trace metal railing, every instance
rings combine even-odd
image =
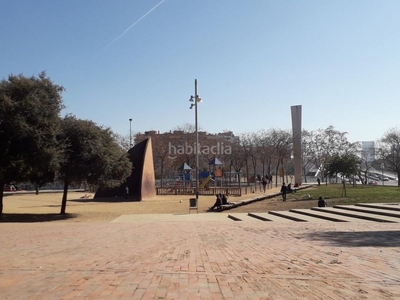
[[[205,189],[199,189],[199,195],[208,195],[225,194],[235,196],[240,196],[248,193],[250,187],[210,187]],[[195,195],[195,187],[156,187],[156,191],[157,195]]]

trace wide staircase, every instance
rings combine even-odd
[[[359,203],[354,205],[335,205],[332,207],[324,207],[322,208],[316,207],[309,209],[292,209],[288,211],[269,211],[265,213],[233,213],[228,215],[228,218],[234,221],[251,221],[284,222],[363,222],[373,222],[396,223],[400,223],[400,203],[386,204]]]

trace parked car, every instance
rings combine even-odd
[[[389,181],[389,178],[385,176],[379,175],[378,178],[382,181]]]
[[[380,179],[377,174],[371,173],[369,173],[368,176],[370,179],[376,180],[380,180]]]

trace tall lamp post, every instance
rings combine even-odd
[[[193,102],[190,107],[190,109],[196,108],[195,109],[195,127],[196,143],[195,148],[196,146],[195,155],[196,164],[195,169],[195,181],[196,179],[195,189],[196,205],[198,205],[199,191],[199,149],[198,144],[199,146],[198,129],[198,116],[197,107],[198,102],[202,102],[202,99],[198,96],[197,91],[197,79],[195,79],[195,96],[192,95],[188,101]]]
[[[132,118],[129,119],[130,125],[130,141],[129,148],[132,148],[132,141],[131,128]]]
[[[382,175],[381,179],[382,181],[382,185],[384,185],[384,176],[383,178],[384,175],[383,174],[385,166],[384,162],[382,162],[381,165]]]

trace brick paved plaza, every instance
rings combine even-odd
[[[0,223],[0,299],[327,299],[400,299],[400,223],[351,222],[347,223],[307,222],[234,222],[222,214],[194,214],[185,216],[175,215],[154,215],[150,217],[131,218],[127,216],[115,220],[120,222],[94,222],[82,223],[60,222],[30,223]]]

